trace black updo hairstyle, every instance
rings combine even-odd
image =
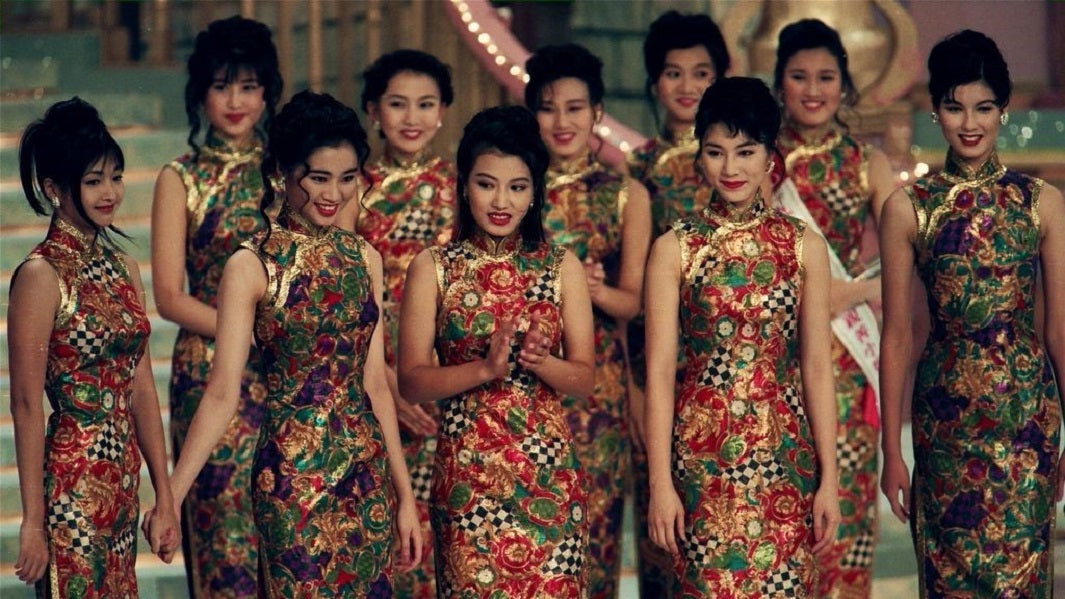
[[[643,45],[643,52],[646,75],[645,92],[657,125],[660,123],[657,107],[652,90],[665,68],[666,55],[673,50],[686,49],[701,45],[705,48],[714,67],[716,78],[724,77],[730,65],[730,57],[724,40],[719,28],[708,15],[702,14],[683,15],[672,9],[658,17],[650,26]]]
[[[273,122],[261,166],[261,172],[265,185],[260,207],[260,211],[268,223],[267,209],[275,202],[276,194],[273,183],[279,174],[283,176],[302,166],[305,170],[309,168],[306,161],[316,151],[322,148],[335,148],[348,143],[356,154],[360,174],[368,185],[363,169],[370,152],[366,132],[362,127],[355,111],[329,95],[304,90],[296,94],[282,109]]]
[[[727,128],[731,135],[743,134],[764,146],[771,156],[775,151],[775,143],[780,127],[780,113],[777,104],[765,83],[756,78],[744,77],[727,77],[719,79],[705,91],[700,101],[696,115],[695,132],[701,148],[707,131],[714,125],[720,124]]]
[[[201,110],[208,91],[214,81],[216,72],[220,69],[225,69],[226,83],[233,82],[242,70],[254,71],[259,84],[263,86],[264,116],[260,135],[269,130],[283,86],[276,49],[272,41],[270,29],[260,22],[238,16],[215,21],[197,35],[193,51],[187,62],[188,79],[185,88],[185,108],[190,129],[187,141],[195,153],[199,151],[198,137],[201,127]]]
[[[838,32],[818,19],[802,19],[786,26],[779,32],[774,78],[774,91],[778,94],[782,93],[785,71],[788,62],[794,55],[803,50],[824,49],[835,58],[840,72],[843,95],[841,101],[842,106],[852,107],[858,102],[858,94],[848,67],[848,57]],[[833,119],[840,125],[846,127],[837,114]]]
[[[531,249],[545,240],[541,214],[545,196],[545,177],[550,159],[549,154],[541,138],[537,121],[530,111],[520,106],[500,106],[486,109],[476,114],[465,127],[457,152],[458,214],[456,224],[456,240],[461,241],[472,236],[477,226],[473,217],[467,190],[472,169],[479,156],[490,153],[517,157],[523,161],[530,171],[533,188],[533,199],[529,209],[519,224],[519,232],[527,249]]]
[[[995,98],[994,103],[1002,110],[1008,105],[1012,89],[1008,67],[996,43],[989,37],[979,32],[967,29],[953,34],[943,39],[933,47],[928,59],[929,80],[928,87],[933,107],[937,109],[944,100],[953,101],[954,90],[957,86],[982,81],[991,89]]]
[[[24,194],[31,208],[39,215],[48,215],[51,205],[44,191],[44,181],[50,179],[62,193],[70,195],[77,211],[88,224],[93,224],[84,207],[81,195],[81,180],[88,170],[102,160],[113,160],[117,170],[124,170],[124,154],[93,106],[75,96],[69,100],[57,102],[48,108],[44,116],[28,125],[21,136],[19,146],[19,171]],[[101,238],[114,247],[107,230],[100,230]],[[130,238],[112,224],[108,229],[123,237]]]
[[[604,85],[602,75],[603,64],[601,60],[580,44],[569,44],[543,46],[529,57],[525,65],[529,78],[524,91],[525,104],[528,109],[534,111],[538,109],[541,102],[543,89],[555,81],[570,77],[576,78],[585,83],[588,89],[590,103],[594,106],[602,103],[604,94]]]
[[[361,98],[362,111],[366,112],[369,104],[379,102],[392,78],[402,72],[408,72],[425,75],[433,79],[438,87],[441,104],[446,107],[452,104],[454,95],[449,67],[432,54],[412,49],[401,49],[380,56],[362,73],[363,87]]]

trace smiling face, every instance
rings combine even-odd
[[[816,130],[826,128],[835,117],[842,101],[843,89],[842,77],[838,62],[828,50],[823,48],[814,48],[798,51],[789,58],[785,67],[781,92],[783,96],[784,109],[788,119],[799,128]]]
[[[71,224],[85,235],[92,236],[96,230],[111,226],[114,222],[115,216],[124,198],[123,172],[113,157],[108,156],[99,160],[90,166],[82,176],[80,182],[80,200],[88,221],[78,211],[73,194],[61,192],[55,184],[49,179],[45,181],[44,190],[49,197],[57,197],[60,201],[56,211],[63,220]]]
[[[994,149],[999,128],[1002,109],[996,105],[993,91],[982,81],[957,86],[953,91],[953,94],[943,98],[935,112],[938,116],[943,135],[956,156],[972,168],[978,168],[989,158]]]
[[[226,81],[227,70],[224,66],[217,71],[204,99],[204,109],[208,120],[215,133],[227,141],[241,146],[251,140],[256,126],[260,119],[265,108],[264,89],[253,70],[247,69],[240,69],[232,80]]]
[[[764,145],[750,138],[742,132],[732,135],[723,124],[714,124],[708,130],[703,139],[698,161],[704,176],[720,197],[736,208],[743,209],[753,202],[756,193],[766,177],[769,164],[769,155]]]
[[[400,159],[412,159],[425,149],[437,133],[445,111],[436,81],[428,75],[403,70],[392,77],[378,102],[371,102],[366,106],[372,121],[380,123],[380,130],[386,140],[390,152]]]
[[[286,174],[286,199],[290,208],[315,225],[321,227],[332,225],[340,209],[355,197],[358,192],[359,165],[355,151],[350,144],[344,143],[336,147],[323,147],[318,149],[309,156],[306,162],[306,168],[299,166],[293,172]]]
[[[533,202],[533,185],[530,169],[520,157],[489,151],[478,156],[472,167],[466,191],[471,213],[478,228],[493,237],[500,238],[507,237],[515,232]]]
[[[712,60],[706,48],[700,44],[689,48],[670,50],[666,55],[663,69],[655,84],[655,91],[659,102],[665,110],[667,126],[671,128],[691,127],[694,123],[699,101],[704,91],[713,83],[717,76]]]
[[[551,155],[553,161],[566,161],[588,153],[588,145],[596,119],[597,112],[601,110],[601,105],[592,105],[588,88],[584,81],[575,77],[566,77],[552,82],[542,88],[540,102],[536,110],[536,116],[542,138]]]

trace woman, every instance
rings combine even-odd
[[[426,249],[411,262],[400,321],[399,384],[404,397],[413,402],[443,401],[430,508],[436,543],[437,591],[441,597],[577,598],[585,596],[584,551],[587,542],[586,483],[559,400],[563,394],[590,394],[593,382],[592,316],[583,269],[571,252],[545,243],[541,219],[548,157],[531,114],[521,107],[496,107],[477,113],[466,127],[458,149],[458,213],[455,239],[449,245]]]
[[[384,369],[382,336],[378,327],[382,280],[381,257],[358,236],[334,227],[339,210],[358,195],[360,168],[370,150],[355,112],[328,96],[304,91],[296,95],[279,114],[272,127],[262,173],[284,196],[276,224],[244,243],[227,262],[220,287],[217,344],[211,374],[172,478],[175,499],[183,499],[239,404],[241,381],[251,338],[260,349],[267,388],[266,411],[252,467],[253,504],[265,590],[269,597],[358,597],[391,595],[392,543],[398,535],[401,565],[408,568],[420,559],[421,534]],[[265,187],[262,216],[275,198],[273,186]]]
[[[650,471],[650,537],[674,555],[675,597],[711,597],[816,596],[816,555],[830,546],[840,516],[836,493],[835,416],[829,355],[829,273],[824,241],[797,220],[766,208],[760,189],[771,167],[773,146],[779,126],[779,112],[766,86],[755,78],[719,78],[705,93],[699,105],[695,131],[701,145],[697,164],[713,191],[709,207],[699,216],[681,220],[655,242],[648,265],[647,306],[648,356],[647,448]],[[682,381],[674,392],[678,345],[686,358]]]
[[[864,276],[865,267],[859,254],[868,216],[879,217],[879,209],[895,186],[885,154],[851,137],[839,113],[857,102],[857,93],[849,72],[847,55],[837,32],[818,20],[806,19],[787,25],[779,34],[773,90],[783,108],[784,125],[777,140],[791,184],[785,183],[775,196],[784,212],[801,219],[828,242],[832,278],[829,297],[833,322],[832,356],[839,422],[836,443],[840,473],[841,523],[836,540],[820,560],[821,571],[819,597],[867,597],[871,594],[873,547],[877,533],[877,403],[879,336],[877,317],[868,303],[880,300],[880,276]]]
[[[541,136],[550,155],[544,223],[550,241],[567,247],[583,262],[594,312],[596,361],[595,388],[589,396],[569,396],[562,401],[580,460],[592,480],[588,501],[589,541],[587,571],[590,597],[615,598],[620,572],[620,544],[624,499],[630,451],[627,417],[627,380],[623,321],[633,318],[639,311],[645,261],[650,240],[650,211],[646,189],[635,180],[599,164],[591,146],[594,127],[601,118],[603,109],[602,62],[582,46],[569,44],[539,48],[526,62],[529,80],[525,88],[525,104],[536,114]]]
[[[238,16],[214,22],[198,35],[189,61],[185,96],[191,151],[163,167],[156,181],[152,214],[152,284],[159,315],[181,326],[173,351],[170,387],[170,423],[175,459],[180,457],[189,426],[202,397],[215,347],[217,295],[225,262],[241,243],[267,226],[258,209],[263,192],[260,170],[264,138],[282,89],[277,55],[267,26]],[[241,385],[239,409],[222,440],[215,448],[181,508],[187,581],[190,597],[255,597],[257,592],[258,538],[254,525],[251,496],[251,465],[264,413],[265,381],[259,371],[259,353],[252,347]],[[207,130],[200,136],[204,118]]]
[[[675,11],[667,11],[651,24],[644,41],[643,52],[646,75],[646,94],[657,124],[660,108],[665,111],[665,120],[658,135],[630,154],[628,164],[629,173],[643,184],[649,192],[652,217],[652,239],[662,234],[676,219],[696,215],[706,207],[711,189],[701,184],[694,167],[698,144],[693,134],[696,109],[703,92],[719,76],[724,76],[730,65],[730,58],[720,30],[709,16],[701,14],[683,15]],[[646,378],[644,320],[642,314],[628,324],[627,337],[630,372],[629,394],[634,482],[633,486],[640,589],[643,597],[667,597],[670,589],[668,558],[647,537],[648,486],[646,453],[644,446],[644,393]]]
[[[385,352],[391,390],[395,399],[402,441],[417,501],[427,548],[432,546],[428,504],[437,430],[434,408],[406,402],[398,392],[395,373],[399,310],[408,266],[417,254],[427,247],[445,243],[450,239],[454,204],[455,175],[453,162],[428,154],[428,148],[442,124],[442,118],[454,98],[448,67],[432,55],[416,50],[399,50],[379,57],[363,74],[362,106],[384,142],[384,154],[365,169],[373,187],[361,201],[362,211],[356,224],[354,216],[358,207],[352,202],[342,216],[341,227],[355,230],[381,253],[384,263],[383,313]],[[436,596],[431,556],[409,574],[396,577],[396,593],[403,597],[430,599]]]
[[[123,234],[112,224],[123,199],[123,153],[92,106],[77,98],[51,105],[43,118],[27,126],[19,142],[19,165],[22,186],[29,205],[40,216],[53,212],[48,234],[12,275],[8,312],[11,400],[22,511],[16,574],[42,597],[133,597],[138,595],[135,572],[141,454],[145,457],[158,504],[166,510],[148,534],[152,550],[169,564],[180,540],[166,468],[166,447],[148,351],[149,322],[143,306],[144,294],[136,261],[119,250],[108,232]],[[46,432],[41,397],[46,393],[52,409]]]
[[[911,519],[922,597],[978,596],[1052,597],[1052,541],[1055,500],[1061,500],[1065,461],[1058,457],[1061,410],[1054,378],[1065,376],[1065,205],[1058,189],[1001,165],[994,145],[1012,91],[1008,68],[993,39],[967,29],[938,42],[928,58],[929,90],[936,120],[949,146],[944,169],[892,194],[884,207],[880,238],[883,267],[884,322],[881,387],[884,404],[884,468],[881,485],[900,521]],[[912,490],[900,446],[902,410],[911,346],[909,287],[914,266],[927,291],[932,320],[931,333],[917,365],[912,414],[915,465]],[[1045,352],[1034,327],[1036,276],[1042,275],[1045,308]]]

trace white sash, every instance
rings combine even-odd
[[[879,412],[879,335],[878,322],[872,309],[865,301],[832,318],[831,325],[832,331],[858,364],[875,394]],[[823,233],[799,195],[798,190],[790,179],[786,177],[774,195],[778,207],[783,212],[806,222],[809,228],[823,238]],[[830,245],[826,242],[832,278],[845,281],[853,280]]]

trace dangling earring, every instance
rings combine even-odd
[[[58,197],[59,196],[54,196],[50,198],[50,202],[54,209],[58,209],[60,205],[60,201]]]
[[[374,130],[380,132],[381,128],[381,124],[378,120],[374,120],[372,123],[372,128],[373,126]]]
[[[1007,113],[1003,111],[1000,115],[1000,124],[1005,126],[1008,122],[1009,118]]]
[[[931,113],[931,119],[933,124],[939,124],[939,118],[938,114],[934,111],[932,112]]]
[[[269,182],[274,192],[275,196],[284,196],[286,193],[286,185],[284,177],[278,177],[274,176],[276,177],[271,177]]]

